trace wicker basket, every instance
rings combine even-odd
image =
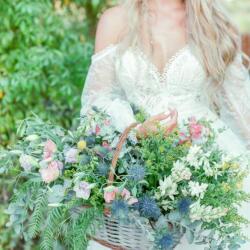
[[[123,250],[127,249],[132,250],[149,250],[153,249],[153,242],[148,240],[146,235],[142,229],[135,225],[131,223],[125,224],[109,216],[105,215],[104,218],[104,223],[102,227],[98,231],[93,239],[100,243],[100,244],[110,248],[114,250]],[[149,225],[144,225],[149,231],[153,229],[148,226]]]
[[[100,244],[110,248],[114,250],[123,250],[127,249],[140,250],[149,250],[153,249],[153,242],[148,239],[144,230],[143,230],[138,226],[134,223],[123,223],[116,219],[110,216],[108,209],[104,213],[104,222],[101,228],[97,231],[95,235],[92,239],[100,243]],[[134,123],[127,127],[121,136],[117,145],[112,161],[108,179],[108,185],[112,185],[114,178],[115,170],[119,156],[123,145],[127,138],[129,133],[138,123]],[[147,231],[153,231],[152,227],[148,225],[144,225]]]

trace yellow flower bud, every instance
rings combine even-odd
[[[223,188],[225,192],[231,191],[230,190],[231,188],[229,184],[224,182],[223,181],[222,186]]]
[[[232,163],[231,165],[231,169],[235,169],[235,170],[239,169],[240,165],[237,163]]]
[[[230,168],[231,167],[230,163],[226,162],[224,162],[222,166],[222,170],[226,170]]]
[[[242,189],[243,187],[243,183],[244,182],[240,181],[236,184],[236,186],[238,189]]]
[[[4,97],[4,93],[3,90],[0,90],[0,100]]]
[[[82,140],[78,142],[77,145],[78,150],[82,151],[83,150],[87,147],[87,145],[86,141]]]

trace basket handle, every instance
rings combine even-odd
[[[112,159],[111,166],[108,178],[108,185],[112,185],[112,184],[114,180],[114,176],[116,167],[119,157],[119,155],[122,149],[122,147],[128,136],[130,131],[134,128],[139,124],[141,124],[138,122],[134,122],[124,130],[120,137],[118,142]]]

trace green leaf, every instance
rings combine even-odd
[[[168,216],[171,221],[176,222],[181,220],[181,216],[180,212],[176,210],[177,211],[174,211],[170,212]]]
[[[194,235],[191,230],[188,230],[187,228],[186,233],[186,237],[188,241],[189,244],[192,244],[194,240]]]

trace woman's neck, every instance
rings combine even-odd
[[[183,0],[149,0],[149,4],[152,8],[157,9],[161,9],[168,8],[166,9],[172,8],[170,9],[174,8],[173,9],[179,8],[183,6],[184,2]]]

